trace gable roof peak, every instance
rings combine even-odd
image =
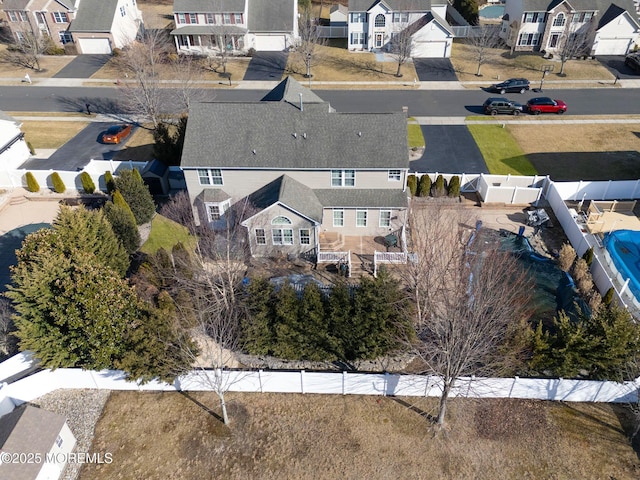
[[[304,87],[296,80],[292,76],[288,76],[283,80],[273,89],[262,98],[261,101],[268,102],[287,102],[300,108],[300,103],[305,104],[317,104],[326,103],[324,100],[310,90]]]

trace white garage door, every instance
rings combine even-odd
[[[413,57],[422,58],[442,58],[449,57],[449,51],[447,48],[447,41],[430,41],[428,42],[416,42],[414,46]]]
[[[283,35],[257,35],[255,41],[257,51],[283,51],[286,47],[285,36]]]
[[[628,50],[631,43],[630,39],[626,38],[600,38],[598,41],[595,52],[596,55],[624,55],[628,53]]]
[[[80,49],[83,54],[111,54],[112,52],[109,38],[79,38],[78,41]]]

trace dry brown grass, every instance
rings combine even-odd
[[[154,142],[152,130],[152,125],[149,124],[138,127],[122,149],[116,152],[113,160],[125,161],[123,160],[144,161],[149,161],[153,159],[153,146]]]
[[[597,152],[620,151],[640,151],[640,123],[618,124],[564,124],[560,125],[539,123],[534,125],[508,124],[506,127],[511,134],[526,153],[559,152]]]
[[[172,3],[160,2],[138,1],[138,8],[142,11],[145,28],[150,29],[158,29],[171,28],[173,25],[173,8]]]
[[[190,394],[191,399],[177,393],[153,393],[113,392],[96,429],[92,451],[114,454],[110,465],[85,465],[79,478],[95,480],[123,478],[165,479],[236,478],[285,478],[306,479],[329,478],[512,479],[634,479],[640,472],[640,462],[628,442],[621,424],[622,408],[603,404],[568,404],[534,401],[498,400],[452,400],[449,434],[434,437],[426,417],[435,407],[437,399],[399,399],[365,396],[258,394],[228,394],[232,425],[230,431],[214,416],[218,409],[214,394]],[[195,401],[213,409],[214,415],[207,413]]]
[[[62,121],[58,122],[44,121],[24,121],[22,127],[26,140],[32,144],[33,148],[38,149],[56,149],[60,147],[87,126],[89,122],[73,121]]]
[[[508,78],[519,77],[529,78],[534,83],[540,80],[542,74],[541,65],[554,65],[554,71],[546,76],[546,80],[561,80],[569,83],[573,80],[596,80],[612,83],[615,78],[598,60],[569,60],[565,66],[566,77],[561,77],[556,74],[560,69],[560,61],[547,60],[538,55],[519,55],[513,58],[509,58],[509,49],[494,49],[489,62],[481,67],[482,77],[476,77],[477,63],[473,60],[474,56],[469,46],[459,42],[453,42],[451,60],[459,80],[463,82],[483,80],[489,82],[495,81],[498,77],[503,80]]]
[[[313,81],[362,81],[385,82],[412,81],[417,77],[413,63],[407,63],[401,67],[402,78],[395,77],[397,62],[377,62],[375,54],[367,52],[351,52],[343,48],[324,46],[318,46],[316,64],[312,67]],[[302,82],[306,82],[303,76],[306,70],[301,56],[295,52],[290,54],[285,73],[289,73]]]
[[[33,81],[42,78],[48,78],[54,75],[74,59],[76,57],[70,56],[41,56],[40,61],[41,71],[37,72],[31,69],[4,63],[0,63],[0,78],[24,78],[27,73]],[[3,44],[0,44],[0,51],[6,50],[7,46]]]

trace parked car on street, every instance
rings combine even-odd
[[[102,135],[101,139],[102,143],[119,144],[131,134],[132,130],[132,124],[120,124],[109,127]]]
[[[630,68],[636,72],[640,73],[640,53],[630,53],[632,54],[628,54],[625,58],[625,65],[626,65]]]
[[[483,105],[483,110],[485,114],[495,115],[502,114],[506,114],[519,115],[523,111],[523,107],[521,104],[512,101],[505,98],[497,97],[491,97],[486,100]]]
[[[528,112],[534,115],[537,115],[541,113],[554,113],[561,114],[565,113],[567,109],[567,106],[564,101],[551,99],[550,97],[536,97],[531,99],[527,103],[527,108]]]
[[[521,78],[512,78],[500,83],[492,85],[490,88],[491,90],[496,92],[502,94],[509,92],[516,92],[523,93],[530,89],[530,83],[527,79]]]

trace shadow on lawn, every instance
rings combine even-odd
[[[434,416],[427,412],[397,397],[392,396],[388,396],[389,399],[395,402],[416,413],[426,420],[430,422],[431,424],[435,424],[436,420]]]
[[[180,391],[179,393],[185,398],[189,400],[199,407],[204,411],[224,424],[224,421],[222,417],[208,407],[192,396],[188,392]]]
[[[549,175],[554,181],[601,180],[636,180],[640,174],[640,151],[613,151],[609,152],[558,152],[532,153],[525,155],[540,175]],[[502,163],[508,164],[508,159]]]

